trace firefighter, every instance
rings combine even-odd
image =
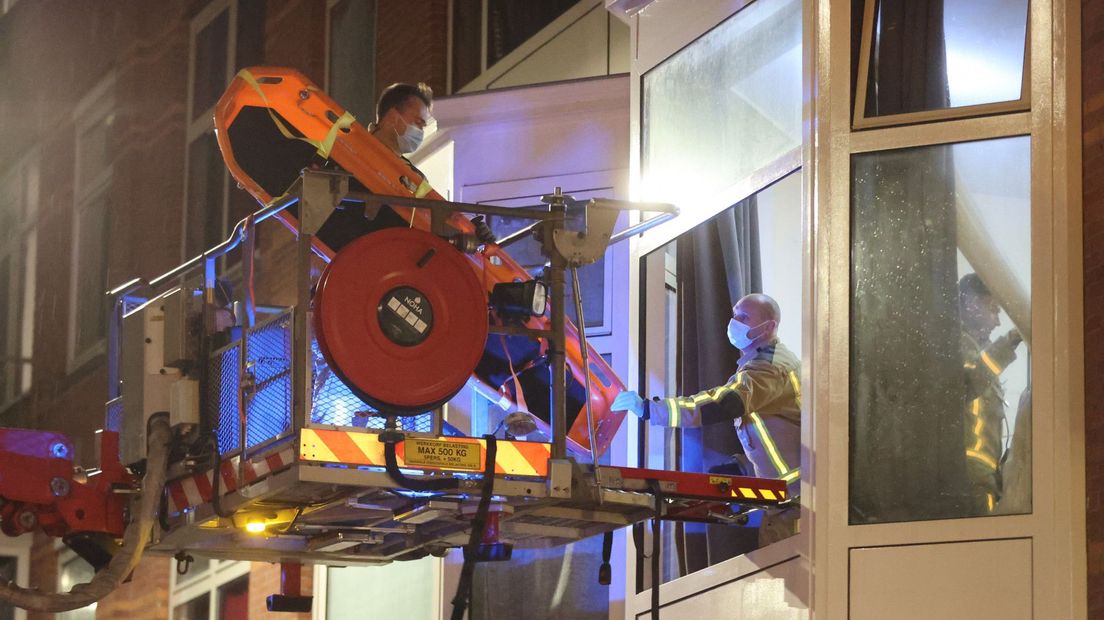
[[[398,155],[404,158],[418,149],[423,141],[425,128],[431,120],[432,91],[426,83],[413,84],[395,83],[385,89],[377,101],[376,110],[376,120],[368,128],[373,135]]]
[[[1005,418],[1005,402],[1001,374],[1017,358],[1016,350],[1023,338],[1015,328],[991,342],[990,335],[999,325],[1000,306],[988,288],[975,272],[962,277],[959,283],[959,308],[962,327],[961,343],[966,390],[966,408],[964,425],[966,469],[974,505],[973,514],[992,514],[1002,494],[1002,469],[1004,450],[1003,433]]]
[[[671,427],[697,427],[724,422],[734,422],[745,454],[758,477],[786,480],[792,498],[799,490],[800,438],[800,362],[776,337],[781,314],[777,303],[767,295],[753,294],[742,298],[735,304],[727,329],[728,339],[741,353],[737,370],[724,385],[692,395],[644,400],[637,392],[628,391],[620,393],[611,406],[611,410],[628,410],[655,425]],[[797,515],[795,509],[765,520],[760,530],[760,544],[766,544],[792,533]]]

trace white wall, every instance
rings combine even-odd
[[[786,177],[757,195],[763,292],[774,298],[782,309],[782,320],[779,327],[779,336],[782,342],[800,358],[802,351],[802,271],[801,253],[802,239],[801,214],[801,172],[796,172]]]

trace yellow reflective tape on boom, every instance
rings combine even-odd
[[[753,411],[750,416],[763,444],[766,448],[769,456],[779,476],[782,476],[790,472],[790,469],[781,456],[773,440],[758,414]]]
[[[799,478],[800,473],[800,469],[795,469],[784,475],[781,479],[787,482],[791,482]]]

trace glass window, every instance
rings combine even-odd
[[[352,113],[365,127],[375,119],[375,32],[376,8],[374,0],[341,0],[331,7],[329,17],[330,38],[329,61],[329,85],[328,92],[333,99]]]
[[[684,204],[734,184],[801,145],[802,68],[801,59],[801,2],[797,0],[761,0],[754,2],[647,73],[643,78],[642,191],[647,199]]]
[[[796,172],[710,219],[643,257],[642,313],[646,329],[642,351],[646,382],[639,391],[649,397],[685,397],[727,384],[740,366],[740,351],[731,345],[726,334],[734,303],[749,293],[764,293],[775,299],[781,310],[774,360],[794,374],[781,376],[799,386],[802,337],[801,208],[801,175]],[[745,450],[740,430],[746,419],[740,415],[693,427],[669,428],[649,424],[642,466],[657,469],[735,474],[780,478],[778,471],[761,469],[753,448]],[[662,581],[675,579],[792,535],[792,519],[793,515],[777,511],[749,513],[746,527],[720,526],[686,523],[664,524],[661,536],[665,551]],[[799,483],[800,449],[799,390],[786,392],[785,406],[760,408],[758,415],[767,417],[767,432],[785,461],[794,493]],[[640,590],[651,586],[642,582]]]
[[[230,620],[249,617],[248,595],[251,563],[214,560],[196,557],[191,564],[187,573],[183,575],[176,573],[177,564],[175,560],[170,561],[172,579],[169,601],[173,620]]]
[[[365,601],[372,601],[371,611],[374,618],[400,618],[412,620],[436,620],[440,611],[434,604],[439,562],[436,558],[423,558],[418,560],[396,562],[383,566],[329,568],[326,581],[326,617],[332,620],[361,617],[365,616]]]
[[[75,585],[89,582],[95,574],[92,566],[74,553],[66,551],[62,553],[58,570],[58,590],[62,592],[69,592]],[[96,604],[94,603],[88,606],[78,609],[57,614],[56,619],[61,620],[95,620],[96,614]]]
[[[199,30],[194,39],[194,70],[192,108],[193,119],[197,119],[206,115],[222,94],[228,82],[227,68],[229,9],[219,11],[217,16]]]
[[[858,119],[887,116],[1020,100],[1024,92],[1028,7],[1028,0],[948,0],[944,2],[907,2],[903,0],[866,0],[862,34],[863,65],[859,73],[860,102]]]
[[[4,555],[0,555],[0,578],[6,583],[16,583],[17,577],[19,560],[17,556]],[[6,602],[0,602],[0,620],[15,620],[16,614],[16,608],[13,604]]]
[[[1030,461],[1030,141],[1027,136],[854,155],[853,160],[851,231],[850,522],[856,524],[1031,512]]]
[[[100,195],[83,206],[77,215],[76,282],[76,315],[75,350],[79,352],[86,351],[102,339],[105,332],[105,301],[104,293],[107,289],[107,271],[106,238],[109,228],[106,196]]]
[[[218,588],[218,599],[219,603],[218,618],[223,619],[247,618],[249,614],[248,595],[249,575],[244,575]]]
[[[537,2],[526,0],[460,0],[452,3],[452,47],[451,51],[452,88],[454,92],[462,88],[516,49],[577,4],[579,0],[544,0]]]
[[[186,257],[197,256],[205,249],[213,246],[223,240],[224,226],[224,202],[223,198],[227,174],[227,170],[220,153],[213,131],[207,131],[190,144],[188,153],[187,222]]]
[[[105,314],[108,266],[107,239],[109,231],[110,204],[109,199],[113,170],[115,97],[113,75],[98,84],[80,103],[74,116],[76,127],[75,152],[75,180],[72,240],[74,254],[71,272],[69,351],[69,366],[72,371],[99,351],[106,330]]]
[[[177,606],[173,609],[173,620],[209,620],[210,614],[210,594],[206,593]]]
[[[487,15],[487,67],[492,66],[561,15],[568,9],[577,4],[578,0],[544,0],[540,2],[532,2],[528,0],[488,0]]]

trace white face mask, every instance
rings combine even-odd
[[[400,153],[408,154],[417,150],[420,146],[424,138],[424,130],[420,127],[411,123],[407,123],[405,132],[397,136]]]
[[[737,321],[733,318],[728,322],[727,331],[728,338],[731,344],[738,349],[743,350],[750,346],[753,343],[753,339],[749,338],[749,332],[754,328]]]

